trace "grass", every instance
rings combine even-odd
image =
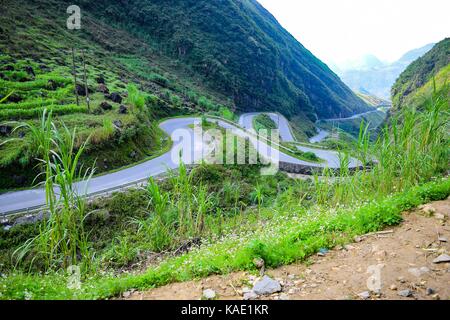
[[[427,202],[446,198],[450,193],[449,179],[432,182],[385,199],[367,203],[355,209],[338,209],[334,211],[313,210],[305,211],[300,204],[294,205],[290,204],[291,214],[280,214],[254,232],[238,238],[228,237],[217,243],[205,245],[179,257],[171,258],[141,275],[126,275],[118,277],[108,276],[94,276],[84,279],[81,290],[72,290],[66,287],[68,276],[62,271],[44,276],[20,273],[9,275],[0,280],[0,291],[3,299],[102,299],[117,295],[131,289],[147,289],[175,282],[186,281],[214,274],[224,274],[239,270],[256,270],[252,260],[256,257],[263,258],[269,268],[298,261],[302,261],[321,248],[331,248],[337,245],[350,242],[353,236],[379,230],[385,227],[394,225],[400,222],[402,212]]]
[[[293,182],[284,176],[258,177],[259,166],[234,168],[201,166],[190,172],[184,166],[167,180],[157,183],[151,179],[146,190],[134,190],[127,194],[119,194],[96,204],[94,220],[82,225],[89,236],[90,254],[97,257],[92,264],[98,269],[85,271],[82,275],[83,284],[80,290],[68,289],[66,285],[67,276],[64,270],[54,270],[43,275],[38,270],[6,267],[5,277],[0,280],[0,291],[3,298],[47,298],[76,298],[94,299],[111,297],[132,288],[145,289],[179,281],[240,270],[254,270],[253,258],[263,258],[268,268],[303,260],[321,248],[329,248],[348,242],[355,236],[397,224],[401,221],[401,212],[430,201],[445,199],[450,193],[450,180],[444,177],[448,168],[449,151],[448,126],[448,95],[436,95],[420,112],[411,108],[405,109],[400,115],[393,117],[374,143],[369,143],[370,136],[366,126],[361,126],[355,152],[363,159],[375,158],[378,162],[369,170],[364,169],[351,173],[344,169],[337,173],[325,169],[323,177],[313,176],[310,181]],[[150,253],[178,252],[177,248],[188,247],[190,251],[174,257],[167,257],[160,263],[154,263],[145,273],[129,275],[118,271]],[[341,165],[345,169],[350,155],[342,152]],[[12,242],[20,246],[21,241],[5,237],[5,245]],[[194,243],[203,243],[200,247],[191,248]],[[18,233],[17,238],[26,237]],[[56,257],[57,264],[63,262]],[[10,253],[10,247],[3,252]]]

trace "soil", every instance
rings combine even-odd
[[[352,300],[356,299],[381,300],[410,300],[414,299],[429,300],[450,299],[450,263],[433,263],[434,259],[443,254],[450,254],[450,225],[448,221],[450,214],[450,199],[432,203],[411,212],[404,212],[404,222],[397,227],[378,233],[366,235],[355,239],[355,243],[333,249],[323,254],[312,257],[307,263],[300,263],[265,271],[267,275],[281,283],[282,292],[257,299],[288,300]],[[201,300],[203,290],[210,289],[215,291],[218,299],[229,300],[241,300],[245,292],[252,289],[254,283],[259,280],[258,276],[243,272],[238,272],[223,276],[213,276],[200,280],[173,284],[143,292],[125,292],[124,297],[135,300]],[[368,287],[368,281],[373,275],[373,270],[378,270],[381,287]]]

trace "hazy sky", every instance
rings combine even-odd
[[[339,64],[347,60],[353,60],[369,53],[373,54],[383,60],[392,61],[396,60],[403,54],[412,49],[424,46],[429,43],[436,42],[450,36],[450,0],[257,0],[272,13],[283,26],[307,48],[327,63],[334,62]]]

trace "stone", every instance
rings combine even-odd
[[[270,278],[271,277],[265,276],[262,279],[257,282],[253,288],[253,290],[256,294],[261,295],[269,295],[281,291],[281,286],[279,282]]]
[[[405,278],[401,276],[397,278],[397,282],[398,280],[400,283],[404,283],[407,281],[404,279]]]
[[[8,125],[0,125],[0,136],[7,136],[11,134],[13,130],[14,129],[10,126]]]
[[[123,127],[123,124],[121,120],[114,120],[113,123],[115,127],[119,129]]]
[[[124,297],[122,298],[127,298],[131,296],[131,292],[129,291],[125,291],[127,292],[124,292],[122,296]]]
[[[426,295],[429,296],[435,294],[435,290],[431,288],[427,288],[426,291]]]
[[[128,108],[124,105],[120,105],[119,110],[119,114],[127,114],[128,112]]]
[[[106,111],[108,110],[112,110],[112,105],[107,102],[102,102],[100,105],[100,107],[101,109]]]
[[[417,277],[420,277],[425,274],[431,271],[430,270],[430,269],[426,267],[422,267],[420,268],[409,268],[408,271],[411,274]]]
[[[109,94],[109,90],[105,84],[99,84],[97,88],[97,91],[102,93],[105,94]]]
[[[136,158],[137,154],[137,152],[136,151],[132,151],[129,156],[131,157],[129,158]]]
[[[51,90],[55,91],[54,90],[58,89],[59,86],[57,82],[51,79],[47,82],[47,83],[46,87],[50,90]]]
[[[216,292],[214,290],[210,289],[207,289],[203,291],[203,296],[202,294],[203,299],[210,300],[212,300],[216,298]]]
[[[243,300],[254,300],[258,299],[258,295],[253,291],[249,291],[251,292],[244,293]]]
[[[410,297],[414,294],[413,293],[411,290],[407,289],[406,290],[402,290],[398,292],[398,295],[402,297]]]
[[[111,93],[112,94],[106,96],[106,98],[111,100],[112,101],[116,103],[122,103],[123,98],[122,98],[120,94],[116,92],[115,92]]]
[[[34,224],[44,219],[44,217],[48,217],[49,215],[48,213],[40,212],[36,215],[28,214],[20,217],[15,220],[14,222],[14,226],[21,225],[25,225]]]
[[[436,209],[430,205],[422,205],[424,206],[420,206],[419,209],[420,210],[426,214],[431,215],[435,213],[436,211]]]
[[[318,253],[318,256],[324,257],[329,251],[328,249],[322,248],[321,248]]]
[[[444,243],[448,242],[448,239],[444,237],[441,237],[441,235],[438,239],[439,242],[446,242]]]
[[[30,75],[34,77],[35,77],[35,73],[32,67],[30,66],[25,66],[25,72],[26,72]]]
[[[434,264],[445,263],[450,262],[450,256],[447,254],[443,254],[441,255],[437,258],[434,260],[433,261]]]
[[[96,82],[99,84],[105,84],[105,80],[103,76],[101,75],[96,78]]]
[[[355,238],[354,236],[354,241],[357,243],[361,242],[364,240],[360,237],[356,236]]]
[[[281,295],[280,293],[279,300],[286,301],[290,300],[290,298],[287,294],[283,293]]]
[[[436,213],[435,216],[436,219],[441,220],[445,220],[445,215],[441,213]]]
[[[84,85],[77,84],[75,90],[76,93],[80,96],[84,96],[88,95],[86,93],[86,89]],[[89,89],[88,87],[88,91],[89,93]]]
[[[358,294],[358,295],[361,299],[365,300],[369,299],[371,295],[369,291],[365,291]]]
[[[393,283],[390,287],[390,290],[395,291],[399,288],[394,284]]]

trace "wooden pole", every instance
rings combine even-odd
[[[75,60],[75,51],[73,46],[72,49],[72,55],[73,69],[74,85],[76,97],[76,101],[78,106],[79,106],[79,100],[77,88],[77,79],[76,75]]]
[[[86,99],[88,110],[89,112],[90,110],[90,101],[88,89],[87,78],[86,68],[85,57],[84,48],[82,51],[83,66],[84,72],[84,81],[85,87]]]

